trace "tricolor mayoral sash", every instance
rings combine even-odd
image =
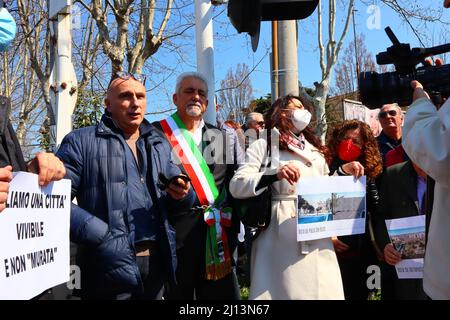
[[[208,226],[207,230],[206,247],[206,278],[210,280],[218,280],[230,273],[232,269],[230,252],[226,233],[224,227],[231,227],[231,208],[223,206],[226,196],[225,188],[222,188],[222,192],[219,194],[214,178],[201,152],[194,141],[192,136],[176,113],[160,122],[163,130],[175,152],[192,182],[192,185],[200,202],[204,209],[204,220]]]

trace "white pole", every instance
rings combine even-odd
[[[288,94],[299,95],[298,78],[298,65],[297,48],[296,25],[296,20],[288,20],[286,21],[278,21],[278,28],[279,50],[279,68],[278,72],[279,78],[279,96],[283,96]]]
[[[77,81],[75,71],[71,61],[72,42],[71,31],[71,0],[49,0],[49,7],[50,17],[52,20],[52,35],[56,40],[56,44],[51,43],[51,49],[54,53],[53,57],[54,61],[52,66],[50,95],[53,112],[55,117],[54,121],[55,125],[52,129],[55,131],[52,135],[52,143],[55,151],[56,151],[65,135],[72,130],[72,116],[77,98]]]
[[[208,86],[208,99],[209,101],[207,109],[204,115],[204,120],[216,126],[216,113],[214,100],[215,88],[214,63],[213,34],[212,9],[210,0],[195,0],[196,32],[196,45],[197,71],[200,73],[206,78]]]

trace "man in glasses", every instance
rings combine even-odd
[[[142,76],[129,74],[121,72],[114,75],[108,87],[105,100],[106,109],[98,125],[75,130],[65,137],[58,152],[66,167],[68,177],[72,182],[72,196],[77,198],[78,206],[73,204],[71,214],[71,240],[79,245],[77,263],[81,269],[81,288],[79,294],[83,299],[158,299],[162,297],[163,285],[167,278],[173,282],[176,268],[175,235],[167,220],[167,210],[174,208],[191,206],[194,198],[188,181],[171,159],[170,146],[144,117],[146,109],[146,92]]]
[[[176,230],[178,267],[177,272],[177,285],[170,285],[165,299],[176,300],[213,300],[233,300],[239,298],[239,292],[232,254],[236,248],[239,229],[239,219],[230,209],[230,199],[228,193],[228,186],[234,171],[235,165],[226,163],[226,146],[231,145],[224,140],[230,136],[202,119],[208,104],[208,86],[203,76],[197,72],[182,73],[177,79],[173,102],[177,108],[176,113],[154,125],[161,129],[161,133],[171,144],[180,166],[190,178],[196,194],[195,204],[188,210],[175,210],[169,213],[169,219]]]
[[[401,144],[402,132],[403,116],[401,108],[395,103],[391,104],[386,104],[382,106],[378,115],[379,120],[382,127],[382,130],[379,136],[377,137],[378,145],[384,164],[385,162],[385,156],[387,152],[394,149]]]
[[[243,127],[244,133],[245,131],[246,140],[245,149],[247,149],[250,144],[254,141],[259,138],[261,131],[263,131],[265,127],[265,124],[264,119],[262,114],[257,112],[252,112],[247,115],[245,120],[245,124]]]

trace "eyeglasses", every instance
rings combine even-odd
[[[391,110],[387,111],[383,111],[379,113],[378,117],[381,118],[386,118],[388,114],[393,117],[395,117],[397,115],[397,111],[395,110]]]
[[[260,122],[256,122],[256,124],[262,127],[266,126],[265,125],[265,122],[263,121],[258,121]]]
[[[115,73],[114,74],[109,83],[108,88],[115,79],[119,78],[124,80],[128,80],[131,78],[132,78],[141,83],[145,86],[146,76],[142,74],[135,73],[131,73],[120,71]]]

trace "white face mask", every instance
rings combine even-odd
[[[304,109],[297,109],[292,112],[291,119],[292,123],[296,129],[300,132],[304,130],[309,124],[311,120],[312,115],[311,114],[308,110]]]

